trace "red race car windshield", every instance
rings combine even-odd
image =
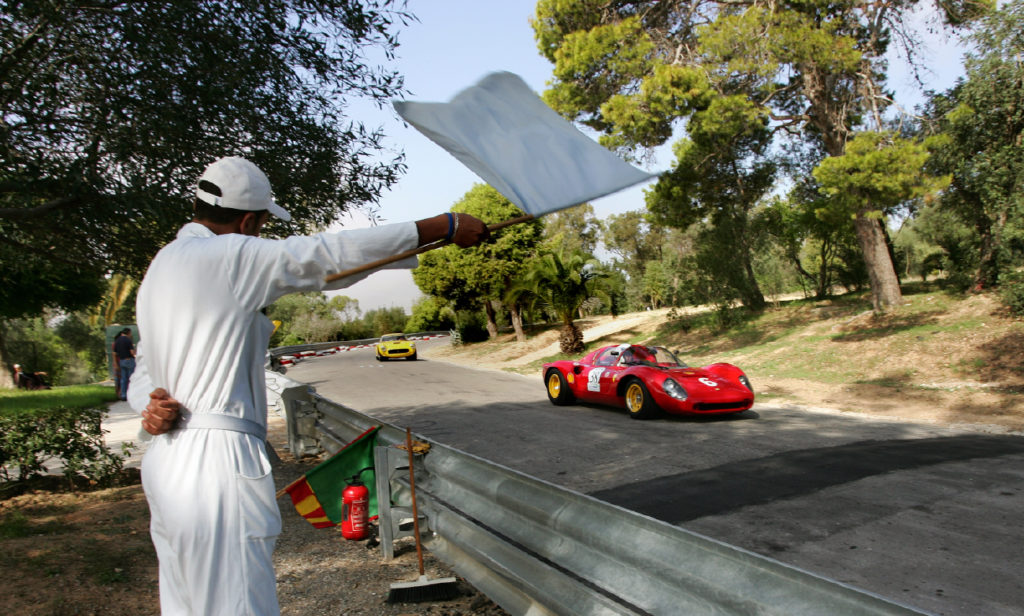
[[[616,347],[610,347],[594,358],[595,365],[643,366],[672,368],[677,367],[687,367],[676,356],[667,349],[663,347],[632,345],[623,345]]]

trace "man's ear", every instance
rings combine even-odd
[[[256,236],[259,234],[260,226],[260,213],[256,212],[246,212],[238,221],[238,228],[240,233],[245,235]]]

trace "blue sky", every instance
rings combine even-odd
[[[538,93],[544,90],[553,68],[537,51],[529,21],[534,12],[535,0],[410,0],[407,9],[419,19],[400,31],[396,67],[404,76],[411,101],[446,101],[490,72],[505,70],[517,74]],[[351,114],[370,126],[382,125],[392,148],[405,150],[408,172],[381,200],[378,214],[388,223],[422,219],[449,210],[479,179],[448,154],[412,128],[403,124],[390,109],[379,111],[370,105],[353,105]],[[409,271],[381,271],[339,293],[358,299],[362,310],[399,305],[408,311],[420,294]],[[938,68],[924,77],[926,88],[941,90],[949,87],[962,72],[961,49],[949,38],[942,34],[928,36],[925,57],[926,65]],[[643,184],[592,202],[599,217],[643,208]],[[901,59],[894,55],[890,60],[890,88],[896,91],[898,101],[910,108],[921,99],[920,88],[913,83]],[[670,155],[661,154],[644,169],[652,172],[667,169],[671,162]],[[366,226],[365,219],[357,213],[340,221],[335,228]]]

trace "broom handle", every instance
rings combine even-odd
[[[425,575],[425,571],[422,550],[418,519],[418,513],[417,502],[415,492],[415,482],[413,464],[413,454],[411,434],[411,429],[407,426],[406,441],[408,456],[410,479],[410,489],[412,504],[413,519],[415,539],[418,560],[419,574],[421,577]]]
[[[412,256],[451,244],[451,240],[440,240],[401,253],[326,276],[324,281],[328,283],[405,259]],[[488,225],[488,230],[492,232],[516,224],[534,219],[533,215],[527,215]]]

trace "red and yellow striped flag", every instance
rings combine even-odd
[[[305,518],[316,528],[321,528],[333,526],[337,524],[330,520],[320,503],[314,491],[307,481],[304,476],[302,480],[287,491],[298,513]]]
[[[280,491],[278,496],[288,493],[298,513],[307,519],[316,529],[338,525],[342,519],[342,494],[349,480],[363,469],[373,466],[373,450],[379,425],[363,433],[329,458]],[[376,487],[373,474],[368,471],[359,475],[369,492],[368,514],[371,519],[378,514]]]

